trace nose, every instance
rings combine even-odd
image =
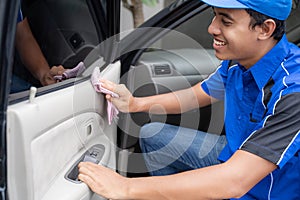
[[[213,35],[217,35],[220,34],[220,30],[217,24],[217,22],[216,17],[214,17],[211,22],[208,28],[208,30],[209,34]]]

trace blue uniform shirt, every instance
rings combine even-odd
[[[225,107],[225,124],[226,136],[228,143],[219,156],[220,160],[225,161],[231,157],[236,150],[240,149],[257,155],[277,165],[279,167],[266,177],[246,194],[240,199],[257,199],[261,200],[265,199],[280,200],[287,199],[289,200],[300,199],[300,160],[299,156],[300,138],[300,49],[296,46],[288,42],[285,34],[282,39],[261,59],[253,66],[247,70],[238,63],[227,61],[223,61],[218,69],[209,77],[203,82],[201,86],[206,93],[213,97],[224,101]]]

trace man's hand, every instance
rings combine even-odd
[[[119,97],[115,98],[108,94],[107,96],[106,94],[106,99],[112,102],[116,107],[119,111],[124,112],[135,112],[135,99],[132,95],[130,91],[127,89],[125,85],[121,84],[116,84],[110,81],[102,79],[103,80],[100,80],[102,84],[102,87],[111,91],[119,95]]]
[[[54,76],[58,75],[62,75],[63,74],[65,70],[63,66],[61,65],[57,66],[54,66],[45,73],[41,77],[40,79],[39,79],[42,85],[45,86],[53,84],[57,82],[58,81],[54,79]]]
[[[129,179],[124,177],[123,177],[110,169],[90,162],[82,162],[78,165],[79,171],[79,173],[78,178],[89,186],[92,191],[106,198],[111,199],[126,199],[128,189],[128,185]]]

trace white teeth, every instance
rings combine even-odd
[[[227,43],[219,41],[218,41],[214,39],[214,43],[218,46],[223,46]]]

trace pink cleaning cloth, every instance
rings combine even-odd
[[[77,66],[71,69],[68,69],[61,75],[54,76],[54,80],[55,79],[59,81],[62,81],[67,79],[77,77],[75,76],[81,75],[82,72],[85,71],[86,68],[83,62],[79,62]]]
[[[100,81],[101,77],[100,76],[100,69],[97,67],[96,67],[93,72],[91,76],[91,82],[96,92],[98,92],[111,95],[113,97],[118,98],[119,96],[119,95],[111,91],[106,89],[107,88],[102,87],[102,83]],[[116,119],[119,112],[117,108],[109,101],[107,101],[107,109],[108,121],[110,125],[115,117]]]

